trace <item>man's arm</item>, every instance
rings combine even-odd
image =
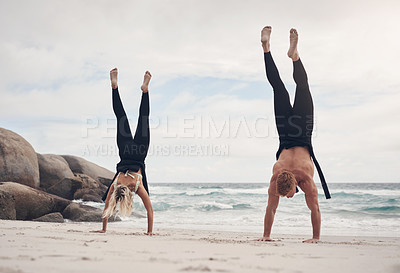
[[[273,183],[271,178],[270,188],[269,186],[268,195],[268,204],[266,210],[264,221],[264,233],[262,238],[258,239],[258,241],[272,241],[271,237],[270,236],[275,214],[279,203],[279,196],[276,195],[276,187],[275,183]]]
[[[308,182],[303,184],[305,184],[302,188],[305,194],[305,198],[307,205],[311,212],[311,219],[313,230],[313,235],[312,239],[309,239],[302,242],[310,243],[314,243],[318,242],[320,238],[321,218],[321,214],[319,209],[318,198],[318,191],[314,182],[312,178]]]

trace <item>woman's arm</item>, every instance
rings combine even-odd
[[[91,231],[89,232],[100,233],[105,233],[107,228],[108,218],[109,217],[105,217],[103,218],[102,219],[102,223],[103,225],[102,230],[99,230]],[[111,196],[111,193],[112,195],[114,191],[114,187],[113,183],[110,187],[110,189],[107,195],[107,197],[105,201],[105,206],[103,212],[107,209],[109,205],[109,201]]]
[[[137,192],[137,193],[142,200],[143,203],[147,211],[148,224],[148,228],[146,233],[144,234],[149,235],[154,235],[153,232],[153,210],[151,202],[149,196],[146,191],[142,184],[140,184],[139,188]]]

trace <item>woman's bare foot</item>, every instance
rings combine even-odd
[[[118,70],[119,69],[115,68],[110,71],[110,77],[111,81],[112,89],[117,89],[118,85],[117,82]]]
[[[296,29],[292,28],[290,31],[290,45],[287,55],[288,53],[289,59],[290,57],[293,61],[297,61],[299,58],[298,49],[297,51],[298,38],[298,34]]]
[[[143,83],[141,87],[141,90],[144,92],[142,93],[147,93],[148,91],[148,87],[151,77],[152,77],[149,71],[146,71],[144,77]]]
[[[261,41],[264,52],[269,52],[270,50],[270,37],[272,29],[272,27],[271,26],[267,26],[263,28],[261,32]]]
[[[319,239],[317,239],[311,238],[313,239],[304,240],[303,243],[315,243],[315,244],[319,242]]]

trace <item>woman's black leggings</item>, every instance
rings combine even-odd
[[[121,160],[129,160],[138,161],[144,163],[149,147],[150,138],[149,121],[149,97],[148,93],[142,93],[141,104],[140,103],[139,116],[136,131],[134,137],[132,135],[127,116],[122,104],[118,89],[112,89],[113,110],[117,118],[117,144]]]
[[[293,138],[310,139],[313,131],[313,102],[308,83],[307,74],[300,59],[293,62],[294,71],[293,74],[294,81],[296,82],[296,93],[293,108],[290,102],[289,95],[281,79],[278,71],[270,52],[264,54],[267,78],[273,88],[274,96],[274,101],[275,119],[278,132],[280,138]]]

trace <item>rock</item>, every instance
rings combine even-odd
[[[108,187],[111,183],[112,178],[114,177],[114,173],[104,168],[86,160],[80,157],[68,155],[62,155],[62,156],[68,163],[70,168],[74,174],[84,174],[102,183]],[[104,183],[108,183],[109,184],[104,184]]]
[[[54,213],[50,213],[35,219],[33,221],[45,222],[49,222],[64,223],[64,219],[61,213],[60,212],[56,212]]]
[[[37,155],[32,146],[23,138],[19,135],[9,130],[0,127],[0,181],[17,181],[22,184],[35,188],[39,187],[39,171]]]
[[[10,196],[4,195],[4,193],[10,194],[14,200],[14,208],[10,207],[7,209],[8,213],[5,217],[9,217],[13,216],[13,210],[15,210],[15,218],[12,219],[21,220],[30,220],[35,219],[47,214],[54,212],[61,212],[70,204],[69,200],[29,187],[28,186],[13,182],[0,182],[0,196],[6,196],[6,200],[10,201],[12,203]]]
[[[115,173],[114,175],[113,173],[113,177],[110,179],[111,178],[98,177],[99,182],[106,186],[108,188],[111,184],[113,180],[111,179],[114,178]]]
[[[82,187],[76,191],[74,195],[74,199],[81,199],[84,201],[88,201],[103,202],[102,197],[106,191],[107,187],[101,183],[95,180],[87,175],[83,174],[77,174],[77,178],[79,178],[82,183]]]
[[[68,178],[65,178],[60,181],[51,187],[47,189],[47,192],[73,201],[75,192],[79,189],[82,188],[82,184],[83,184],[81,180],[73,178],[72,179]]]
[[[94,202],[103,203],[103,202],[102,198],[98,195],[95,195],[91,193],[90,190],[88,190],[89,192],[85,192],[85,190],[78,190],[75,196],[75,200],[90,201]]]
[[[63,217],[73,221],[80,222],[102,222],[102,210],[88,206],[80,204],[75,203],[71,203],[62,213]],[[121,221],[120,217],[119,216],[115,217],[113,216],[114,217],[110,217],[108,221],[111,222],[117,221]]]
[[[61,213],[64,217],[73,221],[80,222],[101,222],[102,220],[102,211],[99,209],[94,208],[89,206],[77,204],[75,203],[71,203],[71,204],[67,206],[65,210]]]
[[[4,191],[0,189],[0,219],[13,220],[17,219],[16,218],[15,200],[13,195],[8,192]]]
[[[47,189],[47,192],[70,200],[79,199],[86,201],[103,202],[102,197],[107,189],[105,185],[84,174],[76,174],[74,178],[65,178],[56,184],[51,187]]]
[[[40,176],[40,187],[43,189],[47,189],[53,186],[65,178],[73,178],[74,175],[70,168],[68,163],[62,156],[53,154],[37,154]]]

